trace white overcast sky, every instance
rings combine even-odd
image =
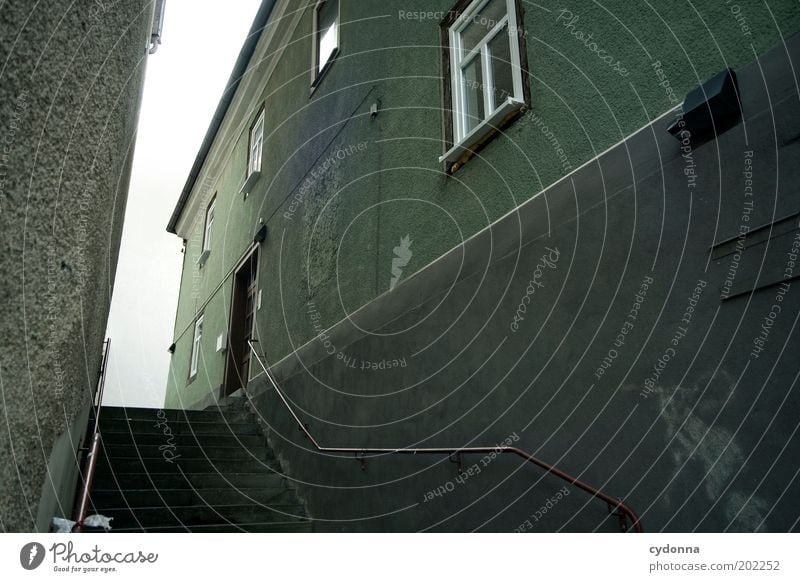
[[[167,224],[261,0],[166,0],[163,41],[157,52],[148,59],[135,153],[121,246],[107,333],[112,341],[104,404],[118,406],[159,407],[163,404],[169,364],[167,348],[171,345],[182,260],[180,238],[165,231]]]

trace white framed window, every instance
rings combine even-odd
[[[337,54],[339,47],[339,37],[340,11],[339,0],[319,0],[314,11],[313,58],[312,85],[315,85]]]
[[[523,35],[518,20],[517,0],[474,0],[445,24],[448,48],[445,58],[449,61],[450,78],[445,81],[449,84],[450,108],[452,112],[452,122],[448,137],[452,147],[442,156],[441,161],[453,161],[463,155],[464,151],[482,142],[498,125],[525,105],[527,100],[523,71]]]
[[[215,195],[208,206],[206,212],[204,233],[203,242],[203,251],[211,251],[212,245],[213,230],[215,213],[216,195]]]
[[[201,314],[197,319],[195,323],[190,363],[190,379],[194,378],[197,374],[200,348],[203,330],[203,323],[204,315]]]
[[[247,176],[249,178],[253,174],[261,171],[263,145],[264,127],[264,118],[265,114],[264,109],[262,109],[250,129],[249,148],[249,154]]]

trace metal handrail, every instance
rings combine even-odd
[[[633,531],[637,533],[643,533],[641,522],[636,512],[627,505],[620,498],[615,498],[551,465],[516,447],[504,446],[456,447],[410,448],[364,448],[342,447],[326,447],[319,444],[298,416],[288,401],[271,372],[265,365],[255,348],[253,344],[254,340],[247,340],[248,345],[272,386],[287,409],[298,424],[300,429],[319,452],[352,453],[356,455],[377,454],[445,454],[449,455],[460,454],[474,454],[493,453],[514,454],[543,469],[547,472],[606,502],[614,510],[620,512],[620,527],[623,532],[629,531],[626,518],[631,522]]]
[[[90,490],[97,464],[97,459],[99,451],[101,436],[99,428],[100,413],[105,383],[111,341],[108,337],[104,342],[103,354],[98,382],[92,404],[95,415],[90,447],[81,449],[89,452],[86,458],[88,462],[84,477],[79,506],[75,519],[74,531],[81,532],[88,509]]]

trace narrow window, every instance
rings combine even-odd
[[[203,251],[211,251],[214,220],[216,199],[216,195],[212,200],[207,208],[206,213],[203,246]]]
[[[203,320],[204,316],[200,315],[197,319],[195,324],[190,363],[190,379],[194,378],[197,374],[198,368],[198,363],[203,327]]]
[[[316,6],[314,16],[314,65],[313,76],[315,84],[330,63],[335,57],[339,47],[339,0],[320,0]]]
[[[466,150],[481,143],[502,123],[530,101],[523,74],[525,62],[524,35],[520,27],[521,18],[516,0],[473,0],[462,11],[452,10],[442,24],[443,30],[445,69],[449,74],[445,91],[446,106],[453,112],[446,129],[446,139],[449,150],[441,160],[451,162],[462,156]]]
[[[253,173],[261,171],[264,129],[264,110],[262,109],[251,128],[250,133],[250,141],[249,158],[247,176],[250,177]]]

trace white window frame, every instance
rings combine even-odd
[[[212,248],[213,232],[213,228],[215,217],[216,194],[212,199],[206,210],[203,244],[203,251],[207,251],[210,252]]]
[[[200,350],[200,346],[202,338],[202,333],[204,316],[202,313],[195,322],[190,363],[190,371],[189,378],[192,379],[197,376]]]
[[[453,23],[448,30],[449,40],[450,76],[453,118],[453,147],[441,157],[439,161],[454,161],[468,148],[477,144],[487,135],[493,131],[497,124],[510,114],[524,106],[523,74],[521,62],[519,35],[521,30],[517,21],[517,13],[516,0],[474,0]],[[513,94],[505,99],[495,102],[493,75],[489,44],[504,27],[507,27],[511,57],[513,85]],[[462,33],[481,9],[491,1],[502,1],[506,3],[506,12],[467,55],[463,54]],[[467,95],[464,70],[475,58],[481,59],[481,65],[484,106],[484,118],[472,129],[468,131],[466,104]]]
[[[263,107],[250,129],[249,136],[248,165],[247,175],[248,179],[252,174],[260,173],[262,165],[264,128],[265,111]]]
[[[341,8],[341,0],[319,0],[315,6],[313,15],[312,70],[312,87],[316,85],[329,66],[335,59],[338,53],[340,46]],[[320,48],[320,43],[321,37],[319,27],[319,14],[321,9],[327,1],[337,1],[336,15],[333,26],[335,27],[335,44],[331,53],[324,62],[321,61]]]

